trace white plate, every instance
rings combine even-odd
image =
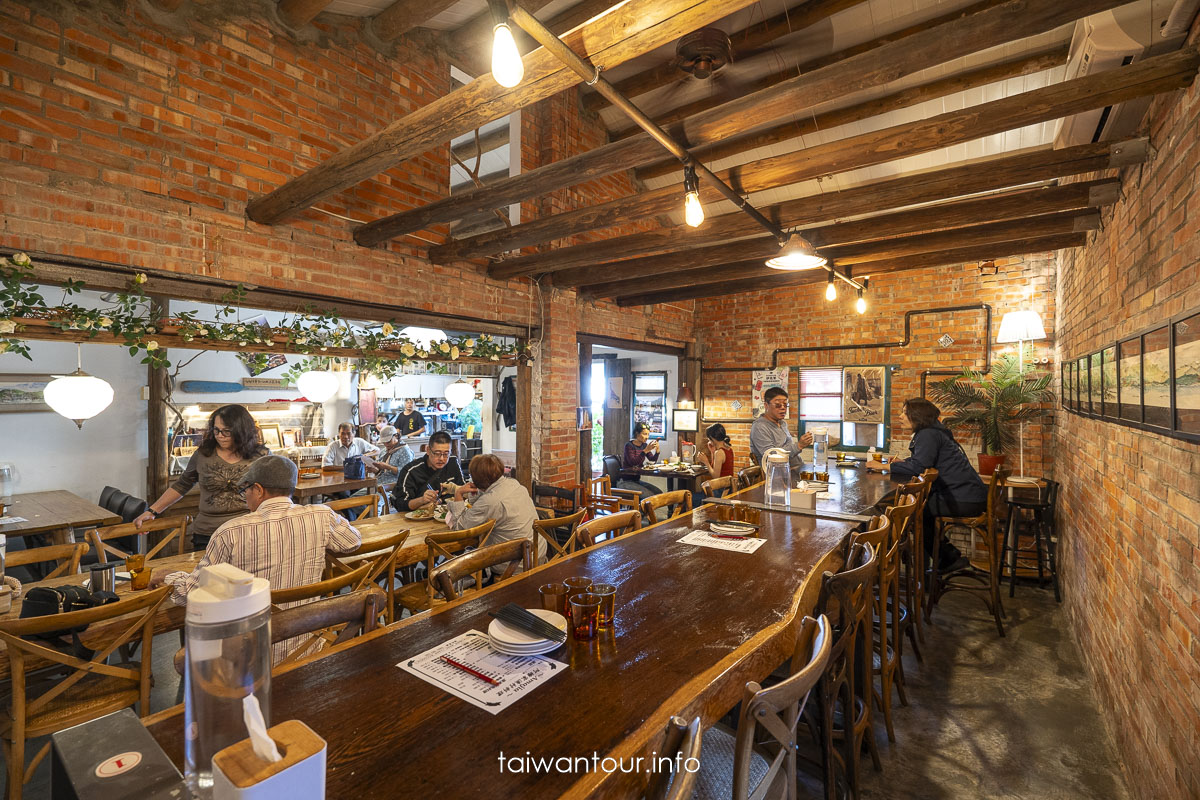
[[[521,656],[527,656],[538,655],[548,653],[565,645],[566,644],[547,640],[542,640],[542,644],[527,650],[519,650],[504,646],[489,637],[490,644],[496,651],[506,655]]]
[[[488,635],[495,644],[510,648],[523,649],[531,645],[552,644],[556,647],[560,645],[556,642],[552,642],[544,638],[507,625],[499,619],[492,619],[488,629]],[[559,613],[542,609],[527,609],[532,613],[563,631],[567,631],[567,623],[565,617]]]
[[[1019,476],[1011,476],[1007,479],[1007,483],[1011,485],[1019,485],[1034,486],[1039,485],[1039,479],[1033,477]]]
[[[711,522],[710,527],[711,531],[727,535],[749,536],[757,530],[757,526],[751,527],[747,527],[743,525],[729,523],[715,522]]]

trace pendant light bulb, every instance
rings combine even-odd
[[[524,72],[521,56],[511,30],[505,21],[496,25],[494,29],[492,61],[492,75],[499,85],[506,88],[516,87],[522,80]]]
[[[685,170],[684,186],[685,190],[685,205],[684,212],[686,224],[691,227],[699,227],[704,221],[704,211],[700,200],[698,182],[694,169],[689,165]]]
[[[863,291],[859,289],[855,307],[858,314],[865,314],[867,308],[867,304],[863,295]]]
[[[835,279],[831,273],[828,279],[827,288],[825,294],[826,301],[834,301],[837,297],[837,292],[835,284]]]
[[[766,261],[766,266],[775,269],[790,271],[813,269],[823,267],[828,263],[827,259],[819,255],[811,243],[798,233],[792,233],[781,248],[780,253]]]

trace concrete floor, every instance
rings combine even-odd
[[[1019,585],[1016,599],[1005,598],[1007,636],[1001,640],[980,599],[961,593],[947,594],[934,614],[935,625],[927,626],[923,666],[905,651],[909,707],[894,704],[895,745],[888,743],[881,716],[877,718],[876,736],[884,771],[875,773],[864,755],[862,800],[989,800],[993,798],[1043,800],[1129,800],[1113,744],[1102,725],[1077,648],[1065,631],[1065,615],[1049,590]],[[179,680],[170,661],[180,645],[177,632],[155,638],[153,711],[179,703]],[[43,764],[23,795],[31,800],[49,797],[49,769]]]

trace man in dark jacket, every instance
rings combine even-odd
[[[459,461],[450,455],[453,442],[451,436],[444,431],[437,431],[430,437],[424,457],[409,462],[399,474],[392,495],[392,506],[401,511],[414,510],[437,503],[443,483],[465,484]]]
[[[940,422],[940,408],[924,398],[910,398],[904,402],[903,411],[913,429],[909,457],[891,464],[891,473],[894,479],[908,481],[930,468],[938,470],[938,478],[934,483],[924,510],[924,532],[926,555],[932,557],[936,517],[971,517],[985,513],[988,489],[949,429]],[[966,566],[967,561],[955,546],[944,540],[939,552],[939,570],[949,572]],[[874,465],[868,460],[868,468]]]

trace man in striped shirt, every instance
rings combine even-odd
[[[246,472],[239,486],[245,497],[250,513],[226,522],[215,531],[200,562],[192,573],[176,572],[155,576],[154,584],[165,583],[175,587],[171,597],[177,605],[185,605],[188,593],[199,584],[199,571],[210,564],[229,563],[255,576],[268,579],[272,590],[308,585],[321,581],[327,551],[344,552],[358,548],[362,536],[348,521],[324,505],[294,505],[290,499],[298,477],[294,462],[279,456],[264,456],[255,461]]]

